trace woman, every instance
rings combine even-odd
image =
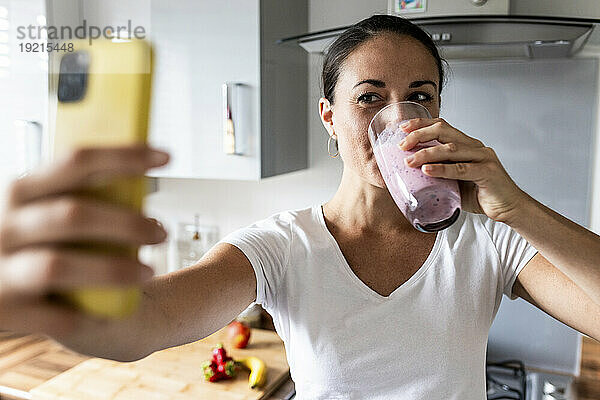
[[[200,339],[224,326],[252,302],[260,303],[273,317],[277,331],[284,341],[298,399],[485,399],[485,358],[487,335],[503,295],[522,298],[579,331],[600,340],[600,237],[541,205],[514,184],[492,150],[438,118],[410,120],[404,150],[435,138],[443,144],[417,152],[408,166],[423,169],[428,175],[461,180],[462,212],[458,222],[436,234],[419,233],[404,218],[387,191],[367,140],[367,126],[373,115],[387,103],[407,100],[421,103],[436,118],[439,114],[444,67],[434,44],[424,32],[401,17],[373,16],[347,29],[330,48],[323,67],[324,96],[319,101],[321,119],[331,139],[336,141],[344,166],[342,181],[334,197],[324,205],[279,213],[226,236],[193,267],[144,281],[144,301],[139,312],[126,321],[100,321],[43,301],[40,295],[49,289],[80,286],[91,280],[101,283],[140,282],[150,269],[134,260],[85,255],[61,249],[59,243],[83,238],[124,243],[155,243],[165,239],[162,229],[142,216],[76,197],[72,192],[90,183],[90,177],[136,174],[167,162],[166,154],[139,149],[84,150],[46,170],[13,183],[0,232],[0,268],[1,326],[6,329],[42,332],[83,353],[125,361],[139,359],[157,350]],[[220,296],[207,296],[218,284]]]

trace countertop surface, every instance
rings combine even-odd
[[[57,375],[90,358],[69,350],[63,346],[43,336],[35,335],[25,335],[8,332],[0,331],[0,399],[32,399],[29,391]],[[293,381],[288,377],[284,382],[268,399],[273,400],[285,400],[294,387]]]

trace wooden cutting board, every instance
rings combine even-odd
[[[245,349],[235,349],[226,343],[223,328],[206,338],[196,342],[156,352],[141,360],[125,363],[97,358],[87,360],[51,379],[30,391],[34,400],[97,400],[115,400],[210,399],[237,400],[264,399],[289,377],[289,367],[286,360],[283,342],[274,331],[252,328],[249,344]],[[229,356],[237,360],[249,356],[259,357],[266,363],[268,370],[266,386],[260,389],[249,389],[248,384],[248,371],[238,370],[238,375],[234,379],[212,383],[204,381],[201,366],[202,362],[212,357],[211,349],[219,342],[223,342]]]

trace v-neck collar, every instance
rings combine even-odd
[[[341,250],[336,240],[328,229],[325,220],[321,204],[312,207],[313,218],[317,220],[327,238],[332,244],[340,262],[340,265],[344,271],[357,286],[362,291],[367,295],[379,301],[386,301],[398,296],[409,288],[425,275],[427,271],[437,257],[441,246],[442,239],[446,233],[446,229],[436,233],[436,239],[433,248],[425,261],[417,271],[406,281],[391,292],[388,296],[384,296],[372,289],[358,277],[350,267]]]

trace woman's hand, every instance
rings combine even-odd
[[[166,239],[166,232],[156,221],[145,217],[136,211],[76,194],[111,178],[129,176],[141,176],[150,168],[164,165],[168,160],[168,154],[152,150],[145,146],[84,149],[72,153],[64,159],[13,182],[8,188],[5,208],[0,215],[0,329],[22,332],[38,332],[57,338],[62,338],[72,334],[88,317],[80,313],[47,301],[44,295],[51,291],[101,284],[116,285],[139,284],[154,275],[151,268],[140,263],[137,258],[79,251],[64,245],[84,241],[110,243],[126,246],[159,243]]]
[[[419,143],[424,143],[435,139],[442,144],[420,150],[414,153],[413,158],[405,160],[409,167],[420,168],[428,176],[458,180],[461,193],[461,208],[468,212],[485,214],[491,219],[505,223],[519,205],[520,200],[525,198],[525,193],[517,186],[504,169],[493,149],[485,146],[481,141],[468,136],[456,129],[440,118],[435,119],[412,119],[402,126],[403,130],[409,134],[401,144],[401,150],[408,151]]]

